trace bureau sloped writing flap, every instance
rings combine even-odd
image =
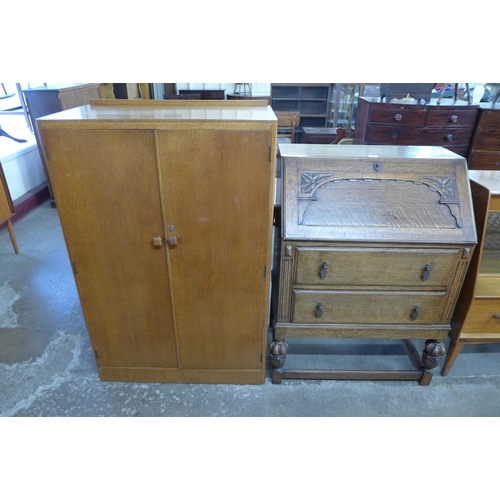
[[[454,215],[450,207],[457,208],[454,200],[450,200],[450,204],[441,203],[442,196],[437,190],[421,182],[372,179],[333,179],[322,186],[309,198],[299,198],[299,225],[339,227],[349,226],[364,227],[417,228],[434,228],[453,229],[461,225],[460,215],[458,209]],[[301,182],[305,182],[308,174],[303,172]]]
[[[397,152],[407,148],[385,146],[380,149],[385,153],[390,152],[391,156],[373,155],[373,146],[362,158],[363,146],[337,146],[328,150],[334,156],[338,149],[340,156],[322,157],[282,155],[283,171],[284,237],[290,239],[328,239],[341,240],[352,239],[371,241],[411,241],[418,242],[475,243],[475,232],[465,159],[451,153],[449,158],[438,155],[433,159],[431,150],[443,148],[422,148],[423,157],[409,157],[407,151],[398,159]],[[353,152],[353,158],[348,157],[349,147]],[[412,151],[420,149],[413,146]]]

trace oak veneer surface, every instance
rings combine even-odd
[[[102,380],[202,383],[264,383],[266,351],[275,166],[276,118],[268,106],[212,104],[176,105],[178,100],[166,105],[107,103],[76,108],[42,119],[39,123],[61,220],[89,332]]]
[[[289,337],[341,337],[427,339],[422,361],[426,370],[434,369],[445,350],[443,341],[449,333],[452,314],[477,240],[465,158],[441,147],[280,144],[282,167],[282,232],[279,277],[274,284],[278,291],[273,295],[274,317],[274,340],[270,347],[274,367],[273,380],[279,380],[287,372],[282,370],[287,348],[285,339]]]

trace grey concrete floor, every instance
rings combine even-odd
[[[440,376],[440,367],[435,370],[431,385],[423,387],[412,381],[326,381],[286,380],[280,385],[272,385],[269,372],[265,384],[256,386],[236,385],[116,383],[100,381],[88,337],[63,238],[57,211],[47,201],[13,224],[20,252],[17,256],[13,251],[7,230],[0,231],[0,416],[34,417],[39,416],[108,416],[112,417],[133,416],[209,417],[220,416],[273,417],[279,416],[318,417],[345,416],[349,417],[500,416],[500,345],[466,346],[447,377]],[[400,343],[360,341],[345,341],[292,343],[287,367],[385,368],[390,369],[411,368]]]

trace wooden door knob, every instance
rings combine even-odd
[[[177,237],[173,236],[167,238],[167,242],[169,246],[177,246],[178,242],[178,241]]]
[[[159,237],[153,237],[152,242],[154,248],[161,248],[163,242],[162,237],[158,236]]]

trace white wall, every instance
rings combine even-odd
[[[14,153],[4,156],[0,158],[11,196],[14,201],[29,191],[44,183],[46,179],[36,142],[32,144]]]

